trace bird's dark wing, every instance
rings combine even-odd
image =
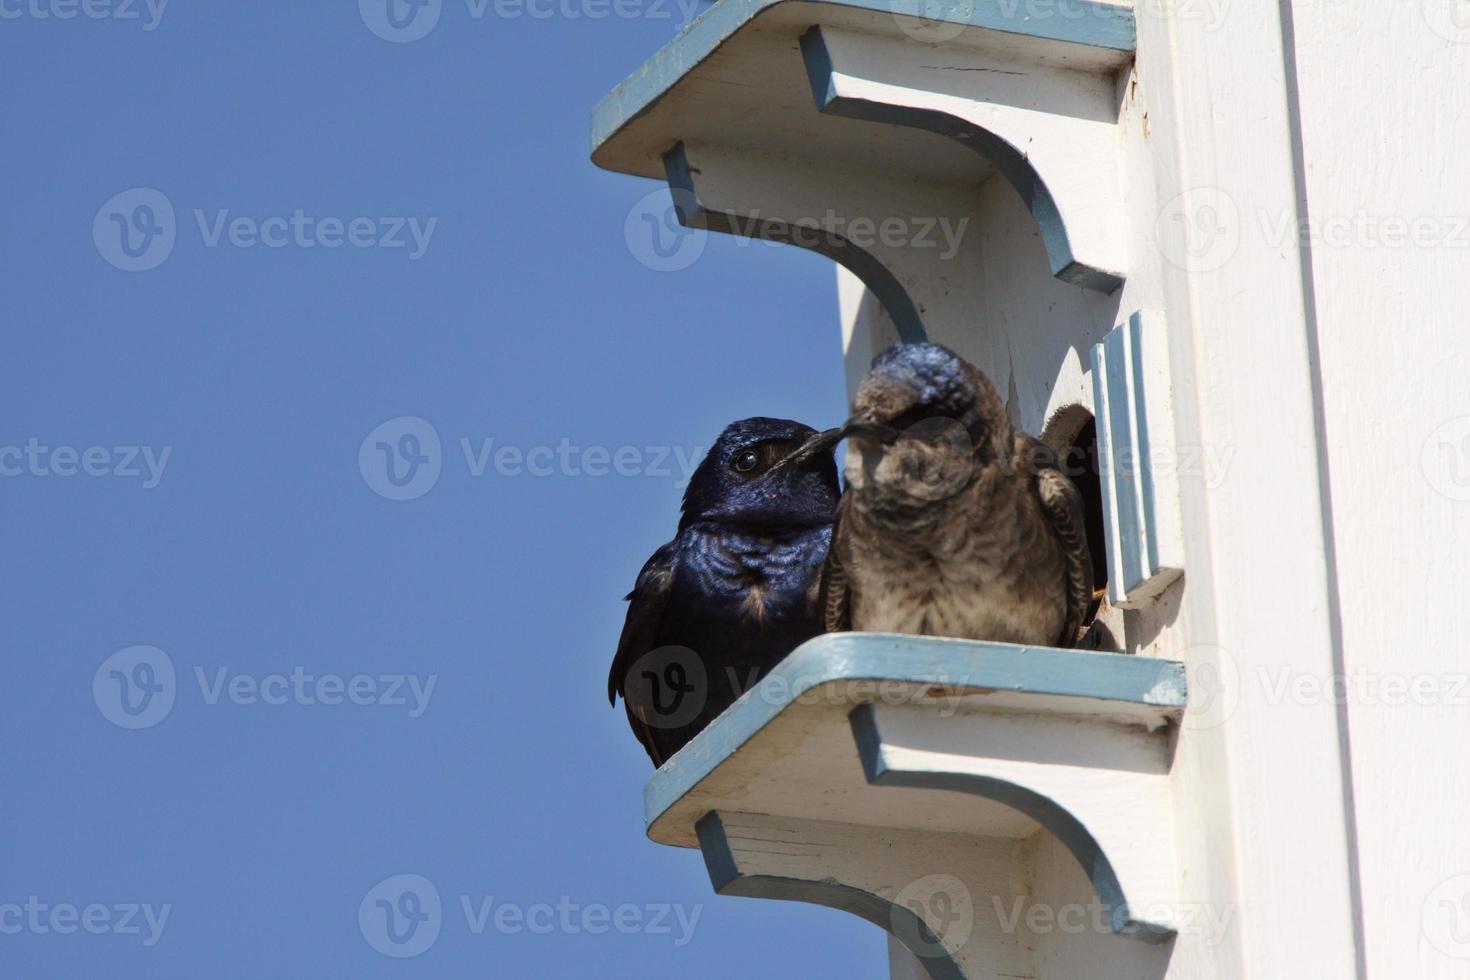
[[[669,542],[657,550],[644,565],[632,590],[626,598],[630,603],[608,679],[608,694],[610,703],[615,705],[617,695],[623,692],[628,672],[640,657],[657,647],[661,627],[671,590],[674,542]],[[625,696],[625,705],[630,725],[656,765],[662,764],[651,730],[647,722]]]
[[[848,582],[840,556],[842,536],[842,518],[848,506],[849,497],[843,496],[836,510],[828,552],[821,574],[820,607],[823,619],[823,629],[827,632],[851,631],[852,622]]]
[[[1067,611],[1065,625],[1056,645],[1066,648],[1076,646],[1084,619],[1093,599],[1092,563],[1087,539],[1082,496],[1070,479],[1055,465],[1055,456],[1038,442],[1031,456],[1036,463],[1038,493],[1044,513],[1063,546],[1067,584]]]

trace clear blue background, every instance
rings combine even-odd
[[[627,590],[646,555],[672,533],[681,489],[677,476],[471,476],[458,444],[705,447],[728,420],[759,413],[834,424],[844,404],[832,271],[825,259],[715,235],[687,270],[659,274],[639,263],[624,222],[655,183],[600,172],[588,162],[587,117],[596,101],[675,32],[680,18],[670,2],[631,18],[471,18],[465,0],[446,0],[438,27],[417,43],[389,44],[366,29],[354,2],[172,2],[153,32],[140,21],[39,18],[8,0],[24,16],[0,20],[0,134],[5,144],[0,445],[173,447],[157,488],[124,477],[0,477],[4,564],[0,706],[0,902],[172,904],[161,942],[145,949],[139,936],[0,934],[0,978],[877,977],[885,974],[882,933],[832,910],[713,895],[698,853],[655,846],[643,837],[641,791],[651,766],[603,692]],[[192,211],[265,218],[301,208],[313,216],[439,218],[426,255],[410,262],[405,250],[205,247]],[[437,674],[437,688],[422,718],[390,706],[206,704],[193,669],[238,673]],[[692,941],[677,949],[672,935],[469,934],[457,896],[511,903],[703,905]],[[380,956],[358,931],[357,905],[377,881],[409,871],[434,881],[447,907],[439,941],[414,960]],[[159,726],[132,732],[108,722],[92,699],[92,675],[112,652],[135,643],[159,646],[179,669],[177,704]],[[426,418],[443,438],[442,476],[424,497],[397,503],[373,492],[358,469],[358,445],[378,423],[404,414]],[[92,237],[93,216],[115,193],[156,187],[177,209],[177,245],[158,269],[128,274],[105,262]]]

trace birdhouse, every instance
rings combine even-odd
[[[889,931],[893,977],[1361,976],[1361,937],[1342,723],[1335,704],[1266,705],[1252,675],[1290,651],[1296,672],[1337,675],[1342,651],[1319,441],[1324,410],[1311,330],[1310,258],[1252,216],[1284,215],[1294,229],[1306,190],[1292,32],[1272,8],[1205,24],[1181,5],[1094,0],[720,0],[602,101],[593,114],[593,161],[607,169],[666,182],[671,216],[684,226],[807,247],[833,260],[850,392],[888,343],[929,339],[946,345],[989,374],[1016,424],[1055,448],[1086,499],[1097,583],[1107,586],[1090,649],[1065,650],[878,634],[827,634],[802,646],[651,778],[646,790],[648,833],[655,842],[700,850],[717,893],[828,904]],[[1306,774],[1278,754],[1315,760]]]

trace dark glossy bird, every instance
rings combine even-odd
[[[940,345],[894,345],[877,357],[857,392],[848,423],[812,439],[791,460],[797,466],[805,453],[824,454],[840,438],[848,437],[847,490],[841,502],[823,584],[824,626],[829,630],[870,630],[1064,647],[1074,646],[1094,594],[1081,494],[1058,466],[1054,453],[1031,435],[1014,431],[996,388],[980,370]]]
[[[797,645],[823,631],[818,588],[840,490],[831,448],[810,450],[793,465],[779,465],[818,433],[795,421],[756,417],[732,423],[722,433],[694,473],[685,494],[676,537],[655,552],[638,576],[607,684],[611,703],[622,693],[630,725],[656,766],[666,761]]]

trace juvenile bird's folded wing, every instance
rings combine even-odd
[[[849,498],[844,496],[838,506],[832,530],[831,541],[821,574],[820,600],[824,632],[841,632],[851,630],[851,609],[848,582],[841,557],[843,537],[842,532],[842,518],[849,505]]]
[[[1076,646],[1085,616],[1093,598],[1092,562],[1087,540],[1083,498],[1071,480],[1057,467],[1055,456],[1048,448],[1028,437],[1030,443],[1028,455],[1036,469],[1037,489],[1042,508],[1064,549],[1067,606],[1065,624],[1056,645],[1066,648]]]

